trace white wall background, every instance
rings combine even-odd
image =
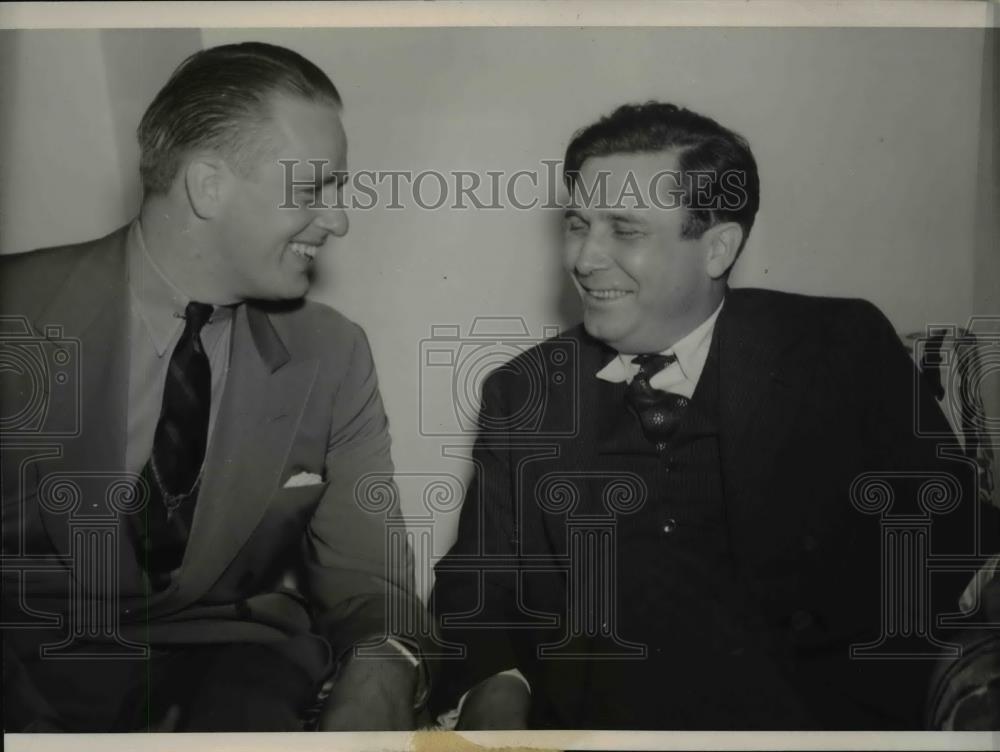
[[[174,30],[165,32],[97,31],[0,31],[0,252],[19,251],[97,237],[124,223],[139,207],[138,151],[134,134],[143,111],[179,60],[202,47],[199,30]]]
[[[224,30],[0,33],[0,248],[7,252],[96,236],[127,220],[137,205],[134,130],[142,110],[177,62],[198,47],[254,38],[290,46],[327,70],[345,98],[351,169],[471,170],[536,168],[542,159],[559,159],[572,132],[623,102],[654,98],[677,102],[714,117],[749,138],[762,172],[762,203],[758,221],[734,278],[734,284],[868,298],[880,306],[900,330],[915,331],[934,321],[964,324],[972,313],[996,314],[997,286],[982,275],[996,268],[994,43],[985,47],[983,30],[831,29],[345,29],[341,30]],[[532,333],[574,322],[577,310],[559,267],[553,212],[391,210],[354,211],[351,232],[327,253],[314,295],[362,323],[371,338],[390,419],[405,511],[417,514],[426,478],[407,477],[416,473],[468,475],[464,461],[442,458],[442,446],[457,442],[421,436],[420,410],[438,426],[451,421],[454,400],[447,377],[421,381],[420,345],[435,324],[455,324],[465,331],[476,316],[521,316]],[[452,538],[455,514],[439,514],[434,548],[441,553]]]

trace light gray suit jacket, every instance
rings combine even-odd
[[[2,380],[4,553],[4,622],[19,651],[77,649],[84,643],[270,642],[311,631],[328,639],[335,657],[370,635],[392,634],[419,643],[424,610],[414,593],[412,555],[405,543],[391,476],[390,441],[370,350],[363,329],[330,308],[307,300],[277,306],[249,302],[238,308],[233,323],[229,374],[206,460],[193,526],[178,578],[166,592],[148,593],[128,528],[129,492],[133,479],[125,471],[128,350],[128,297],[124,228],[93,242],[0,258],[0,308],[6,377]],[[287,479],[303,471],[323,477],[322,484],[285,488]],[[289,571],[298,572],[298,587],[289,587]]]

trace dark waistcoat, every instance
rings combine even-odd
[[[592,727],[652,724],[655,728],[718,728],[722,718],[733,728],[762,728],[789,723],[800,714],[793,691],[785,682],[784,671],[767,642],[761,620],[733,562],[726,523],[718,433],[719,376],[718,345],[714,342],[694,394],[671,441],[647,474],[648,500],[638,511],[617,519],[617,638],[646,646],[646,658],[594,661],[590,666],[588,699],[581,720]],[[617,431],[641,432],[638,420],[618,422]],[[621,436],[623,445],[633,445],[635,437]]]

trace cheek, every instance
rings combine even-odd
[[[575,267],[579,254],[582,242],[579,238],[571,237],[567,237],[563,239],[562,250],[562,261],[563,267],[566,272],[572,272]]]
[[[238,265],[247,248],[248,242],[253,240],[253,229],[248,219],[240,209],[236,208],[229,212],[221,226],[222,240],[222,252],[229,258],[230,262]]]
[[[633,254],[630,258],[628,264],[622,263],[627,273],[638,284],[639,294],[637,301],[644,309],[659,311],[671,310],[682,296],[685,286],[686,270],[680,269],[665,258],[666,249],[657,248],[648,253]]]
[[[631,245],[620,249],[615,255],[617,266],[633,281],[642,289],[648,287],[656,287],[662,284],[663,268],[662,249],[652,248],[639,245]]]
[[[234,255],[240,258],[251,258],[260,254],[261,247],[269,244],[270,235],[266,216],[255,205],[247,203],[235,208],[229,217],[228,226],[229,245]]]
[[[306,209],[300,208],[296,209],[277,209],[273,214],[273,219],[274,227],[286,232],[290,230],[295,232],[299,232],[304,229],[312,223],[314,219],[313,213]]]

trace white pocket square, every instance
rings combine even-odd
[[[317,474],[308,472],[300,472],[290,477],[282,488],[288,488],[306,486],[317,485],[323,483],[321,476]]]

